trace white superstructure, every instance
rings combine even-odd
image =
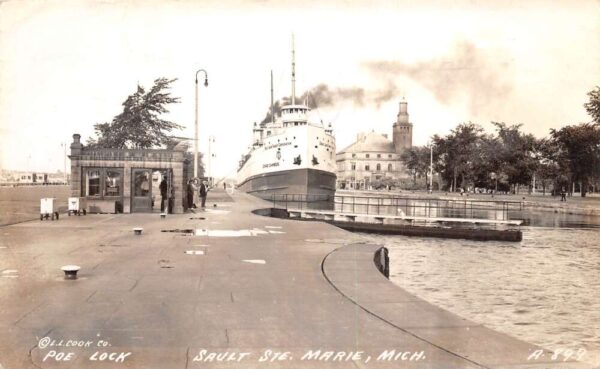
[[[274,119],[273,107],[271,111],[271,121],[255,125],[253,131],[253,143],[247,155],[243,158],[238,171],[238,184],[242,190],[260,195],[267,195],[271,193],[316,193],[329,194],[335,192],[335,154],[336,150],[335,139],[330,125],[326,129],[322,122],[313,122],[309,121],[310,108],[303,104],[296,104],[295,89],[295,74],[294,49],[292,49],[292,87],[291,104],[283,106],[279,117]]]
[[[281,117],[274,122],[267,123],[254,127],[254,142],[245,162],[238,172],[238,182],[242,183],[245,179],[261,174],[285,170],[312,169],[335,173],[335,154],[336,150],[335,141],[331,128],[327,129],[320,123],[312,123],[307,120],[307,116],[310,109],[304,105],[285,105],[281,111]]]

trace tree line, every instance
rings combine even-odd
[[[588,93],[589,101],[583,105],[591,118],[591,122],[564,126],[559,129],[551,129],[547,137],[537,138],[522,131],[522,124],[507,124],[503,122],[492,122],[494,133],[486,133],[482,127],[472,122],[461,123],[445,136],[437,135],[432,136],[433,150],[433,170],[441,178],[440,189],[451,191],[466,190],[476,188],[517,193],[524,187],[530,189],[533,185],[534,181],[541,186],[544,192],[551,187],[556,191],[572,192],[575,186],[584,198],[590,190],[598,191],[600,179],[600,86]],[[427,184],[430,167],[430,146],[417,146],[405,151],[401,159],[416,182],[417,177],[425,178]]]

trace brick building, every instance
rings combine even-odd
[[[71,173],[71,197],[86,197],[88,211],[109,213],[118,212],[130,213],[135,212],[160,212],[161,196],[159,186],[163,178],[167,180],[170,207],[173,213],[182,213],[184,209],[185,184],[188,178],[188,165],[185,155],[188,145],[180,144],[171,150],[153,149],[98,149],[86,147],[80,142],[81,135],[73,134],[74,142],[70,145]]]

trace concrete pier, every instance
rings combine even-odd
[[[85,217],[61,217],[60,222],[26,222],[0,228],[0,333],[0,366],[6,369],[21,368],[411,368],[587,368],[582,364],[552,358],[552,353],[481,326],[432,305],[395,286],[382,275],[375,265],[374,254],[382,246],[363,244],[356,235],[327,224],[271,218],[253,214],[251,210],[268,207],[268,203],[244,194],[229,195],[210,191],[206,211],[161,217],[157,214],[89,215]],[[77,280],[65,280],[59,267],[69,264],[81,266]],[[143,226],[145,232],[136,237],[130,229]]]

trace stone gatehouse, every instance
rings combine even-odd
[[[127,213],[140,212],[160,212],[168,210],[173,213],[182,213],[184,209],[185,184],[188,178],[187,169],[188,165],[185,155],[187,145],[181,144],[170,150],[162,149],[103,149],[85,147],[80,141],[80,134],[73,134],[73,141],[70,146],[71,172],[71,197],[85,197],[87,204],[87,211],[92,212],[112,213],[119,212]],[[166,181],[166,198],[164,202],[161,193],[161,182]],[[163,195],[165,186],[163,183]]]

